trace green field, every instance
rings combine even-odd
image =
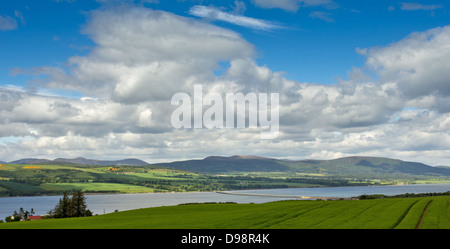
[[[435,197],[403,198],[373,199],[369,200],[311,201],[298,200],[273,202],[261,204],[190,204],[174,206],[150,208],[119,212],[82,218],[50,219],[46,220],[19,222],[13,222],[0,224],[0,229],[123,229],[416,229],[423,214],[425,214],[419,229],[450,229],[450,196],[437,196]]]
[[[48,195],[58,195],[66,191],[72,191],[81,190],[86,193],[137,193],[166,192],[211,191],[224,190],[272,188],[305,187],[340,186],[379,184],[392,184],[395,182],[380,182],[380,180],[365,180],[343,179],[312,174],[294,174],[289,178],[276,172],[248,172],[242,175],[214,175],[200,174],[150,165],[142,166],[124,166],[79,165],[71,164],[63,165],[47,164],[9,164],[0,166],[0,196],[25,196]]]
[[[72,191],[78,189],[84,192],[103,192],[108,193],[106,192],[125,193],[145,193],[154,192],[154,189],[149,187],[134,185],[129,184],[109,183],[97,183],[55,183],[49,184],[51,183],[40,184],[41,187],[47,190],[63,190]]]
[[[74,165],[47,165],[43,164],[35,165],[25,165],[10,164],[0,167],[0,196],[23,196],[38,195],[61,194],[65,191],[69,191],[81,190],[87,193],[140,193],[163,192],[183,192],[197,190],[201,190],[208,191],[212,190],[207,184],[203,184],[207,179],[198,175],[193,173],[151,166],[118,166],[114,167],[108,166]]]

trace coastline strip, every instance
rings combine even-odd
[[[304,196],[284,195],[279,195],[261,194],[241,193],[235,193],[223,191],[215,191],[216,193],[223,194],[235,195],[252,196],[271,197],[288,198],[301,199],[326,200],[348,200],[352,198],[334,197],[328,197],[308,196]]]

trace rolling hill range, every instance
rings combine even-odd
[[[269,158],[250,156],[236,156],[226,157],[213,156],[200,160],[191,160],[157,164],[159,166],[193,172],[212,174],[246,172],[286,172],[330,175],[343,176],[371,176],[378,175],[382,176],[391,175],[403,176],[414,175],[439,176],[450,176],[450,168],[444,167],[433,167],[422,163],[401,161],[401,160],[377,157],[348,157],[330,160],[284,160]]]
[[[109,160],[98,160],[88,159],[81,157],[71,159],[63,158],[58,158],[53,160],[29,158],[9,162],[9,164],[65,164],[88,165],[118,166],[122,165],[135,166],[142,166],[151,165],[191,172],[206,174],[237,174],[253,172],[273,172],[292,173],[319,174],[327,176],[352,176],[356,177],[393,176],[399,177],[410,176],[437,176],[450,177],[450,167],[433,167],[422,163],[402,161],[402,160],[379,157],[347,157],[329,160],[287,160],[264,157],[239,155],[230,157],[216,156],[212,156],[202,159],[179,161],[164,163],[150,164],[144,161],[137,159]]]
[[[148,163],[138,159],[132,159],[134,158],[113,161],[109,160],[100,160],[88,159],[81,157],[71,159],[63,158],[58,158],[53,160],[45,159],[28,158],[16,160],[8,163],[11,164],[66,164],[89,165],[93,165],[114,166],[126,165],[131,166],[138,166],[149,165]]]
[[[348,157],[330,160],[289,160],[252,156],[211,156],[203,159],[179,161],[165,163],[151,164],[138,159],[108,160],[95,160],[78,157],[71,159],[58,158],[53,160],[43,159],[22,159],[0,164],[0,196],[23,196],[60,194],[66,190],[81,190],[93,193],[137,193],[160,192],[208,191],[223,190],[284,188],[307,187],[358,186],[362,185],[431,182],[450,182],[450,167],[434,167],[420,163],[377,157]]]

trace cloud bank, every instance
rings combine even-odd
[[[27,73],[47,77],[35,83],[43,90],[61,89],[79,92],[83,97],[52,96],[15,89],[0,88],[0,153],[6,156],[5,161],[26,157],[69,157],[80,156],[113,159],[135,157],[152,162],[220,155],[247,154],[285,158],[332,158],[351,155],[384,156],[436,164],[450,164],[448,153],[450,149],[450,87],[448,83],[450,66],[446,61],[450,54],[450,26],[442,27],[412,34],[399,41],[370,48],[356,49],[367,58],[364,67],[353,69],[348,79],[333,85],[323,85],[292,81],[267,67],[256,64],[254,46],[236,32],[194,19],[140,7],[117,7],[92,12],[83,32],[97,45],[87,55],[68,58],[67,67],[38,67],[31,69],[15,69],[15,73]],[[275,92],[280,94],[280,135],[274,140],[261,140],[259,129],[174,129],[169,122],[174,108],[170,103],[172,95],[178,92],[192,93],[194,84],[202,84],[204,92],[223,94],[230,92]]]

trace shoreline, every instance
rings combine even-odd
[[[242,203],[263,203],[268,201],[285,200],[311,201],[318,200],[329,201],[336,200],[357,200],[360,195],[370,195],[374,193],[388,195],[395,195],[403,193],[434,193],[450,191],[450,183],[441,183],[439,184],[417,184],[401,185],[410,187],[396,189],[400,185],[378,186],[359,186],[354,190],[349,187],[306,188],[289,188],[284,190],[295,190],[293,191],[284,191],[281,189],[261,189],[250,191],[241,190],[235,191],[203,191],[175,192],[117,193],[110,194],[106,193],[97,194],[91,193],[87,198],[89,209],[94,213],[98,215],[114,212],[117,210],[122,211],[147,207],[165,206],[169,206],[187,203],[222,202],[228,201]],[[0,197],[0,202],[9,205],[4,207],[5,215],[9,215],[20,207],[28,208],[32,207],[38,213],[45,213],[52,209],[61,195],[42,195],[40,196],[22,196]],[[135,206],[134,201],[142,203]],[[10,198],[12,197],[27,197],[25,198]],[[7,206],[11,211],[6,210]],[[153,194],[163,194],[161,195],[151,195]],[[376,187],[382,187],[380,190]],[[265,193],[264,190],[270,190]],[[127,204],[130,200],[132,203]]]
[[[255,191],[276,190],[299,189],[312,189],[335,188],[342,188],[365,187],[371,187],[402,186],[433,185],[448,184],[450,187],[450,182],[442,182],[440,183],[421,183],[399,184],[373,185],[349,186],[330,186],[308,187],[276,188],[268,188],[248,189],[226,190],[200,191],[170,192],[128,192],[100,192],[99,193],[93,192],[84,192],[84,195],[88,196],[91,195],[119,195],[142,194],[166,194],[199,193],[214,193],[236,195],[270,197],[292,198],[303,199],[347,199],[353,197],[323,197],[317,196],[277,195],[263,194],[241,193],[231,193],[229,192],[238,191],[240,192],[245,191]],[[0,198],[30,197],[49,197],[62,196],[62,194],[43,194],[41,195],[34,195],[12,196],[0,196]]]
[[[304,196],[284,195],[279,195],[261,194],[241,193],[232,193],[224,191],[216,191],[216,193],[223,194],[236,195],[251,196],[270,197],[289,198],[304,200],[347,200],[356,199],[352,197],[328,197],[308,196]]]

